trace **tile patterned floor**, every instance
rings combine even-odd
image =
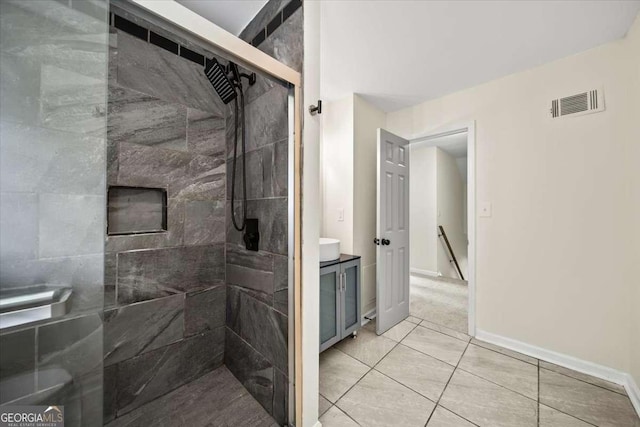
[[[172,392],[134,410],[108,424],[107,427],[190,426],[242,426],[251,427],[255,426],[274,427],[279,426],[276,422],[231,373],[226,367],[222,366],[190,383],[182,386]]]
[[[417,316],[412,316],[382,336],[375,335],[375,326],[370,323],[360,331],[356,339],[348,338],[320,355],[320,421],[324,427],[355,426],[387,426],[468,427],[473,426],[544,427],[603,426],[640,427],[640,420],[622,387],[474,339],[460,332],[423,319],[417,323]]]

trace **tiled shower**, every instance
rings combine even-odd
[[[233,104],[223,105],[202,71],[201,59],[217,56],[178,31],[138,13],[121,0],[87,12],[84,0],[74,0],[69,7],[54,1],[41,2],[54,11],[70,11],[64,27],[79,26],[63,33],[59,23],[51,24],[51,34],[31,42],[51,54],[33,62],[3,38],[2,187],[2,285],[25,286],[46,281],[74,288],[73,316],[1,332],[3,381],[29,374],[28,385],[2,382],[1,404],[56,402],[65,405],[70,425],[122,424],[135,413],[144,419],[146,407],[171,392],[218,369],[227,369],[279,425],[288,423],[289,371],[289,144],[291,134],[288,87],[258,74],[256,85],[245,87],[247,147],[247,214],[260,223],[260,251],[246,251],[240,234],[231,225],[230,181],[233,150]],[[302,2],[270,0],[240,36],[300,72],[302,65]],[[3,2],[3,31],[10,13],[18,29],[45,23],[52,15],[20,2]],[[19,214],[23,229],[33,234],[33,244],[8,242],[7,209]],[[7,162],[41,161],[41,175],[22,177]],[[47,367],[60,368],[70,376],[61,389],[48,375]],[[84,60],[71,75],[68,64],[76,57]],[[43,235],[50,220],[58,241]],[[17,100],[5,110],[6,94]],[[37,89],[23,81],[28,77],[38,81]],[[34,152],[25,156],[25,143]]]

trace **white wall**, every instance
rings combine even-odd
[[[632,203],[630,214],[633,221],[632,226],[632,238],[628,239],[629,247],[625,252],[629,255],[631,264],[636,266],[632,274],[632,279],[631,283],[633,287],[630,307],[632,319],[631,335],[631,367],[630,371],[637,385],[640,386],[640,256],[640,209],[640,169],[639,165],[640,153],[640,131],[635,123],[635,144],[628,145],[627,164],[626,169],[630,172],[629,183],[627,187]],[[632,73],[635,78],[635,83],[632,87],[630,92],[635,94],[635,117],[640,116],[640,15],[637,16],[634,25],[627,36],[630,50],[629,60]]]
[[[639,72],[630,62],[637,59],[637,40],[632,51],[630,40],[621,40],[545,65],[387,115],[387,129],[404,137],[427,132],[447,124],[476,121],[476,168],[477,200],[492,202],[492,218],[478,218],[476,230],[477,262],[477,327],[482,330],[628,372],[633,367],[637,377],[640,361],[637,333],[632,339],[632,307],[637,313],[638,277],[637,258],[638,240],[631,244],[631,230],[637,229],[638,210],[633,210],[630,194],[638,191],[638,167],[638,93],[631,90]],[[607,109],[603,113],[553,120],[547,116],[551,98],[603,86]]]
[[[335,238],[341,240],[341,252],[350,254],[354,252],[353,220],[354,216],[353,206],[354,164],[354,104],[353,95],[344,99],[325,103],[321,117],[322,121],[322,158],[323,168],[321,172],[323,193],[322,222],[321,236]],[[344,209],[344,221],[338,221],[338,209]]]
[[[376,207],[377,175],[377,128],[384,128],[386,114],[365,101],[359,96],[355,94],[354,99],[354,190],[354,253],[362,256],[361,264],[362,268],[362,314],[366,313],[375,308],[376,298],[376,246],[372,243],[376,234],[376,222],[377,214]]]
[[[323,199],[322,214],[322,236],[340,239],[342,252],[361,256],[362,276],[362,313],[375,308],[376,280],[376,249],[372,242],[376,234],[376,183],[377,129],[385,126],[385,114],[354,94],[350,94],[347,98],[326,103],[323,107],[322,164]],[[338,221],[338,209],[344,210],[344,221]]]
[[[437,219],[438,225],[442,225],[456,257],[465,279],[467,278],[467,237],[464,231],[464,225],[466,213],[465,208],[465,184],[460,174],[456,160],[453,156],[439,148],[436,148],[437,201]],[[450,257],[443,240],[438,241],[438,253],[437,258],[438,270],[443,276],[453,278],[460,278],[454,264],[450,262]]]
[[[437,196],[436,147],[427,146],[423,144],[412,145],[410,147],[411,158],[410,183],[410,265],[412,272],[427,274],[437,274],[438,268],[437,253],[438,249],[437,218]]]
[[[319,249],[318,243],[321,225],[320,220],[320,172],[318,159],[320,158],[320,117],[311,115],[301,107],[303,129],[302,190],[302,294],[295,297],[301,299],[302,309],[302,319],[295,320],[302,324],[302,337],[294,337],[302,340],[302,362],[301,383],[296,384],[296,400],[301,394],[302,414],[298,414],[302,419],[301,427],[311,427],[317,425],[318,419],[319,361]],[[304,51],[303,78],[304,84],[302,105],[306,105],[309,100],[317,100],[320,96],[320,8],[319,2],[304,2],[304,28],[303,35]],[[300,373],[296,371],[296,378],[300,378]]]

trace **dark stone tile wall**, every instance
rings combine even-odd
[[[258,218],[261,238],[259,252],[246,251],[242,243],[242,234],[233,228],[230,203],[233,148],[233,110],[228,108],[226,134],[227,156],[227,181],[226,277],[227,287],[225,364],[247,389],[280,424],[287,424],[289,384],[288,371],[288,252],[288,144],[289,132],[288,89],[279,82],[258,75],[256,84],[245,89],[246,121],[247,214],[249,218]],[[302,68],[302,6],[257,47],[282,62],[300,72]],[[270,0],[242,32],[240,37],[249,42],[289,3],[282,0]],[[236,179],[240,178],[242,159],[239,155]],[[240,214],[241,204],[236,202],[235,211]]]
[[[200,66],[111,27],[108,90],[108,185],[159,188],[167,190],[167,232],[107,236],[105,266],[104,359],[104,421],[109,422],[224,364],[225,345],[226,269],[225,261],[226,219],[226,119],[224,111]],[[111,10],[166,36],[172,35],[115,8]]]
[[[0,330],[0,405],[64,405],[66,426],[93,426],[102,424],[102,320],[100,316],[103,306],[106,152],[106,89],[108,50],[107,1],[92,2],[90,11],[71,7],[71,2],[2,0],[0,4],[0,169],[0,287],[22,287],[43,283],[73,287],[69,314],[50,320]]]

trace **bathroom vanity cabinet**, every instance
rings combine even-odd
[[[341,254],[340,259],[320,263],[320,353],[326,349],[351,334],[355,335],[355,332],[361,327],[361,260],[359,256]]]

